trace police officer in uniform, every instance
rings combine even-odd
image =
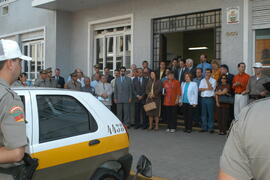
[[[70,89],[74,90],[81,91],[82,86],[80,82],[77,81],[78,77],[77,76],[77,72],[74,72],[70,74],[71,78],[71,80],[66,83],[64,88],[66,89]]]
[[[270,105],[270,98],[265,98],[260,100],[255,101],[247,106],[242,110],[240,114],[234,122],[230,132],[230,134],[225,145],[220,161],[220,171],[219,175],[218,180],[270,180],[270,145],[269,141],[270,135],[270,113],[269,109]],[[270,91],[270,86],[266,86],[267,90]]]
[[[52,68],[51,67],[44,70],[47,72],[48,80],[48,87],[55,88],[57,87],[57,81],[53,78],[52,77]]]
[[[40,72],[40,76],[39,78],[35,80],[34,85],[34,86],[39,87],[50,87],[50,85],[48,79],[48,74],[46,70],[41,70]]]
[[[30,57],[23,56],[17,43],[17,42],[10,40],[0,40],[0,124],[1,122],[0,131],[0,168],[4,168],[11,167],[15,166],[21,163],[23,157],[25,152],[25,148],[27,145],[26,129],[25,122],[24,107],[19,96],[15,92],[10,89],[10,87],[17,79],[20,74],[21,70],[21,60],[31,60]],[[0,171],[0,180],[12,180],[14,179],[12,175],[6,174]]]

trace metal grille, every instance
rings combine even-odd
[[[155,70],[159,67],[159,61],[163,58],[161,57],[162,51],[161,46],[162,38],[162,34],[166,33],[179,32],[197,30],[208,29],[213,28],[215,31],[215,59],[220,60],[221,56],[221,11],[220,9],[214,10],[195,13],[167,17],[152,19],[153,35],[153,61],[152,65]]]

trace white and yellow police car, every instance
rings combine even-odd
[[[97,180],[109,178],[123,180],[128,178],[132,162],[132,157],[129,153],[129,141],[127,132],[125,128],[115,115],[93,96],[89,93],[60,89],[38,88],[21,88],[17,87],[13,89],[21,98],[24,104],[27,124],[27,134],[29,141],[29,152],[33,158],[39,159],[39,165],[33,179],[38,180],[90,180]]]

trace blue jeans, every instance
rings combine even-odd
[[[201,105],[202,109],[202,129],[206,131],[210,131],[213,130],[214,120],[214,98],[212,97],[202,97],[202,101]]]

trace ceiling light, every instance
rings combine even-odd
[[[188,50],[205,50],[209,48],[207,47],[190,47],[192,48],[188,48]]]

